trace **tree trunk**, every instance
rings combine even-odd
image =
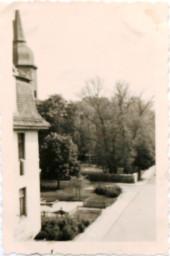
[[[60,177],[58,175],[57,184],[57,189],[60,189]]]
[[[141,181],[141,170],[138,170],[138,181]]]
[[[79,200],[80,202],[81,194],[81,188],[79,188],[79,198],[78,196]]]

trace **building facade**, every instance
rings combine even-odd
[[[14,235],[15,239],[29,239],[34,237],[39,231],[41,227],[40,206],[40,180],[39,157],[38,131],[44,129],[48,129],[49,125],[39,114],[36,107],[37,91],[37,68],[34,62],[34,57],[32,51],[28,46],[26,42],[21,22],[20,14],[17,9],[15,12],[15,18],[13,22],[13,73],[15,80],[15,107],[13,117],[13,129],[14,151],[14,156],[15,161],[14,170],[15,175],[14,182],[15,191],[14,196],[17,197],[12,199],[16,201],[15,214],[15,228]]]

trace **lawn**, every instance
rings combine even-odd
[[[91,194],[90,187],[90,182],[88,182],[83,176],[82,181],[82,186],[80,191],[74,187],[73,186],[71,181],[61,181],[61,188],[59,189],[57,189],[57,181],[55,180],[51,181],[45,180],[42,181],[41,190],[42,190],[41,195],[42,198],[46,199],[47,202],[53,202],[57,200],[64,201],[83,201]],[[49,187],[49,192],[48,190]],[[47,191],[42,191],[45,190]]]
[[[92,210],[84,208],[79,208],[73,215],[72,213],[72,217],[75,219],[78,219],[88,221],[89,223],[90,224],[95,221],[97,217],[101,214],[101,210],[99,209],[94,210],[94,209]]]
[[[57,190],[53,190],[41,192],[41,197],[47,201],[48,202],[53,202],[57,200],[62,201],[83,201],[85,207],[99,208],[103,208],[107,207],[116,201],[116,198],[107,197],[103,195],[99,195],[94,192],[94,188],[98,185],[108,185],[112,184],[113,186],[113,183],[99,182],[90,182],[83,178],[82,186],[79,194],[76,188],[72,187],[71,182],[69,181],[61,181],[61,189]],[[50,181],[43,181],[44,185],[50,184]],[[57,181],[53,181],[52,185],[53,184],[57,184]]]
[[[48,202],[53,202],[58,200],[61,201],[83,201],[85,207],[104,208],[110,205],[115,202],[116,198],[106,197],[108,196],[96,194],[94,191],[95,187],[100,185],[114,185],[114,183],[106,182],[92,182],[86,179],[85,175],[81,175],[81,187],[80,189],[76,188],[75,184],[73,180],[63,181],[63,179],[60,183],[60,189],[57,189],[57,180],[42,180],[41,183],[41,197],[47,201]],[[101,172],[101,169],[97,168],[93,166],[89,167],[85,166],[81,168],[81,173],[90,172],[92,173],[97,172]]]

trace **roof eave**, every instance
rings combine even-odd
[[[14,124],[13,126],[13,130],[23,130],[27,131],[32,130],[45,130],[49,129],[49,126],[45,126],[41,125],[40,126],[36,125],[38,126],[34,125],[29,125],[31,126],[27,125],[26,126],[24,125],[19,125],[15,124],[17,125]]]

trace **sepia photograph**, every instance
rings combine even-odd
[[[0,68],[1,158],[2,214],[2,246],[4,254],[14,253],[19,254],[97,254],[101,253],[110,254],[149,255],[158,254],[167,255],[168,251],[168,86],[168,4],[164,2],[81,2],[23,2],[10,2],[0,1]]]

